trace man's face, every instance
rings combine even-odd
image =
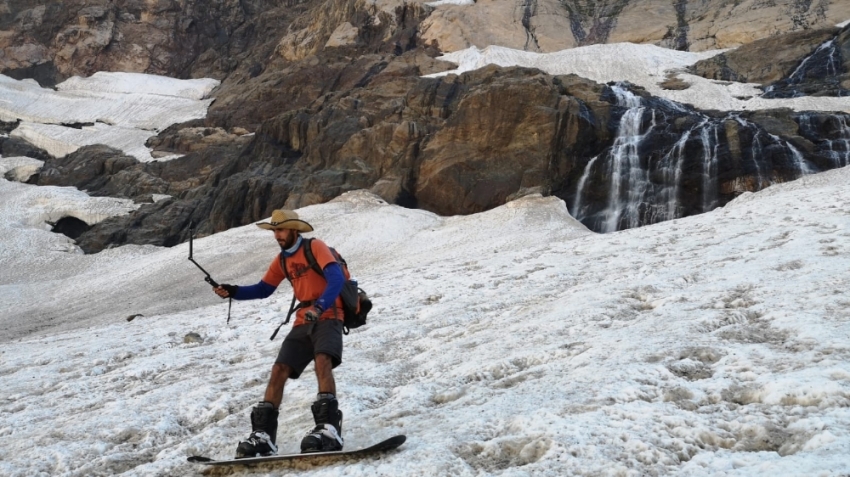
[[[276,240],[282,248],[287,248],[291,247],[294,243],[297,235],[297,231],[290,229],[275,229],[274,232],[274,236]]]

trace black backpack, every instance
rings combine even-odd
[[[366,324],[367,316],[373,305],[366,292],[359,287],[356,281],[350,279],[347,263],[344,259],[334,248],[329,246],[330,251],[341,268],[346,279],[340,293],[343,304],[344,317],[343,332],[347,336],[351,329],[357,328]],[[306,259],[310,267],[324,279],[324,272],[318,264],[312,251],[312,238],[305,238],[303,243]],[[291,305],[285,321],[276,329],[270,339],[273,340],[282,326],[290,321],[291,316],[296,310],[310,305],[310,303],[299,303],[296,307],[295,303],[296,299],[293,292]],[[280,257],[282,270],[289,280],[282,253]]]

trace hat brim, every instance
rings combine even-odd
[[[278,230],[287,229],[296,230],[300,232],[310,232],[314,231],[313,227],[308,223],[299,219],[289,219],[274,225],[267,223],[261,223],[255,224],[260,228],[266,230]]]

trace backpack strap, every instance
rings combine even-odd
[[[312,238],[303,238],[302,246],[307,246],[304,250],[307,261],[311,268],[324,278],[324,274],[317,262],[312,252]],[[288,313],[286,318],[276,329],[271,336],[269,340],[274,340],[280,329],[283,325],[288,324],[293,313],[297,310],[311,305],[311,302],[302,302],[295,306],[296,298],[293,290],[293,295]],[[282,251],[279,256],[282,270],[285,278],[291,283],[291,279],[287,271],[286,266],[285,256]]]
[[[293,297],[290,306],[286,319],[277,327],[271,336],[269,340],[274,340],[280,329],[283,325],[288,324],[291,318],[292,314],[298,310],[298,309],[310,306],[311,302],[302,302],[297,305],[295,305],[296,298],[293,292]]]
[[[308,238],[304,240],[306,248],[304,250],[306,259],[310,267],[324,279],[324,272],[319,266],[315,257],[312,250],[312,238]]]
[[[312,250],[313,237],[304,239],[306,248],[304,249],[305,257],[310,267],[324,279],[326,280],[324,272],[317,262],[317,261]],[[333,248],[328,247],[334,257],[339,263],[340,267],[346,265],[345,262]],[[334,308],[334,314],[336,317],[336,308]],[[308,304],[304,306],[309,306],[309,302]]]

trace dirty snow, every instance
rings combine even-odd
[[[4,157],[0,156],[0,176],[4,176],[8,179],[20,182],[25,182],[33,175],[39,172],[44,162],[36,159],[22,156],[16,157]]]

